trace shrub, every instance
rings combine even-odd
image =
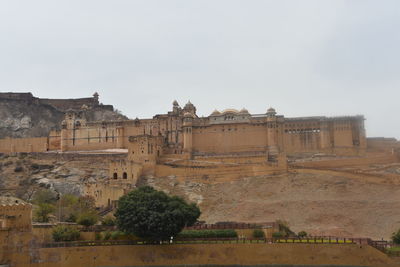
[[[392,234],[392,239],[393,243],[398,244],[400,244],[400,228],[398,231]]]
[[[96,232],[95,235],[95,240],[101,240],[102,238],[102,236],[100,232]]]
[[[265,238],[265,234],[263,230],[261,229],[254,229],[253,232],[253,238]]]
[[[303,231],[301,231],[296,235],[300,238],[303,238],[308,236],[307,232]]]
[[[112,240],[117,240],[119,239],[125,235],[123,232],[119,231],[115,231],[111,233],[111,236],[110,236]]]
[[[77,223],[84,226],[88,227],[93,225],[97,223],[98,219],[97,215],[92,213],[82,213],[77,219]]]
[[[286,237],[286,233],[280,231],[278,232],[274,232],[272,235],[273,238],[281,238]]]
[[[16,168],[15,166],[14,172],[22,172],[23,171],[23,167],[19,166],[17,166]]]
[[[111,237],[111,232],[107,231],[104,233],[103,239],[105,240],[109,240]]]
[[[111,216],[106,216],[108,217],[103,218],[102,223],[101,221],[102,225],[107,226],[115,226],[116,224],[116,219]]]
[[[180,238],[235,238],[238,236],[236,231],[234,230],[224,229],[222,230],[185,230],[179,233],[177,237]]]
[[[80,236],[80,232],[76,228],[68,226],[58,225],[60,226],[55,227],[52,233],[52,234],[54,241],[58,242],[65,241],[73,241],[78,240]]]

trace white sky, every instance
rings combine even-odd
[[[400,137],[400,1],[396,0],[313,0],[276,0],[272,1],[238,0],[146,0],[140,1],[104,0],[0,0],[0,91],[31,91],[35,96],[51,98],[68,98],[87,97],[98,91],[103,104],[111,104],[130,117],[148,117],[170,110],[175,98],[183,106],[189,99],[196,105],[199,115],[208,115],[215,109],[246,107],[252,113],[265,113],[270,105],[286,117],[321,115],[365,115],[368,136]]]

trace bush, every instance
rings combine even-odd
[[[280,232],[282,231],[278,232],[274,232],[272,235],[273,238],[282,238],[286,237],[286,233],[284,232]]]
[[[88,227],[93,225],[97,223],[98,219],[97,215],[92,213],[82,213],[77,219],[77,223],[84,226]]]
[[[55,227],[52,233],[52,234],[54,241],[58,242],[65,241],[73,241],[78,240],[80,236],[80,232],[76,228],[68,226],[58,225],[60,226]]]
[[[253,238],[265,238],[265,234],[263,230],[261,229],[254,229],[253,232]]]
[[[308,236],[307,232],[303,231],[301,231],[296,235],[300,238],[303,238]]]
[[[234,230],[225,229],[223,230],[185,230],[181,232],[176,236],[179,238],[237,238],[237,232]]]
[[[103,218],[102,223],[101,221],[102,225],[107,226],[115,226],[116,224],[116,219],[111,216],[106,216],[108,217]]]
[[[17,166],[16,168],[15,166],[14,172],[22,172],[23,171],[23,167],[19,166]]]
[[[107,231],[104,233],[103,240],[109,240],[111,237],[111,232]]]
[[[102,236],[100,232],[96,232],[95,235],[95,240],[101,240],[102,238]]]
[[[115,231],[111,233],[111,236],[110,236],[112,240],[117,240],[119,239],[125,235],[123,232],[119,231]]]
[[[392,234],[392,239],[393,243],[398,244],[400,244],[400,228],[398,231]]]

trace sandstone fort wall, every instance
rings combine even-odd
[[[286,264],[293,266],[339,265],[344,266],[366,266],[395,267],[393,261],[381,252],[367,245],[362,246],[358,245],[300,244],[199,244],[193,245],[114,246],[80,247],[49,248],[33,249],[24,253],[12,253],[10,257],[15,267],[51,267],[55,266],[64,267],[126,266],[182,266],[190,263],[198,265],[241,265],[246,266]]]
[[[48,144],[48,138],[46,137],[39,137],[35,138],[10,138],[0,139],[0,152],[3,153],[29,152],[43,152],[47,151],[49,147]]]

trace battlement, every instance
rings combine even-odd
[[[26,203],[21,200],[15,198],[9,197],[0,197],[0,230],[9,230],[13,229],[26,230],[31,230],[32,210],[32,204]]]
[[[113,105],[103,105],[99,103],[99,96],[96,92],[92,97],[83,98],[65,99],[51,99],[34,97],[31,92],[23,93],[6,92],[4,93],[0,93],[0,100],[24,101],[26,102],[38,104],[48,105],[60,111],[65,112],[70,109],[75,110],[79,110],[85,108],[92,108],[99,107],[103,109],[109,110],[113,110]]]

